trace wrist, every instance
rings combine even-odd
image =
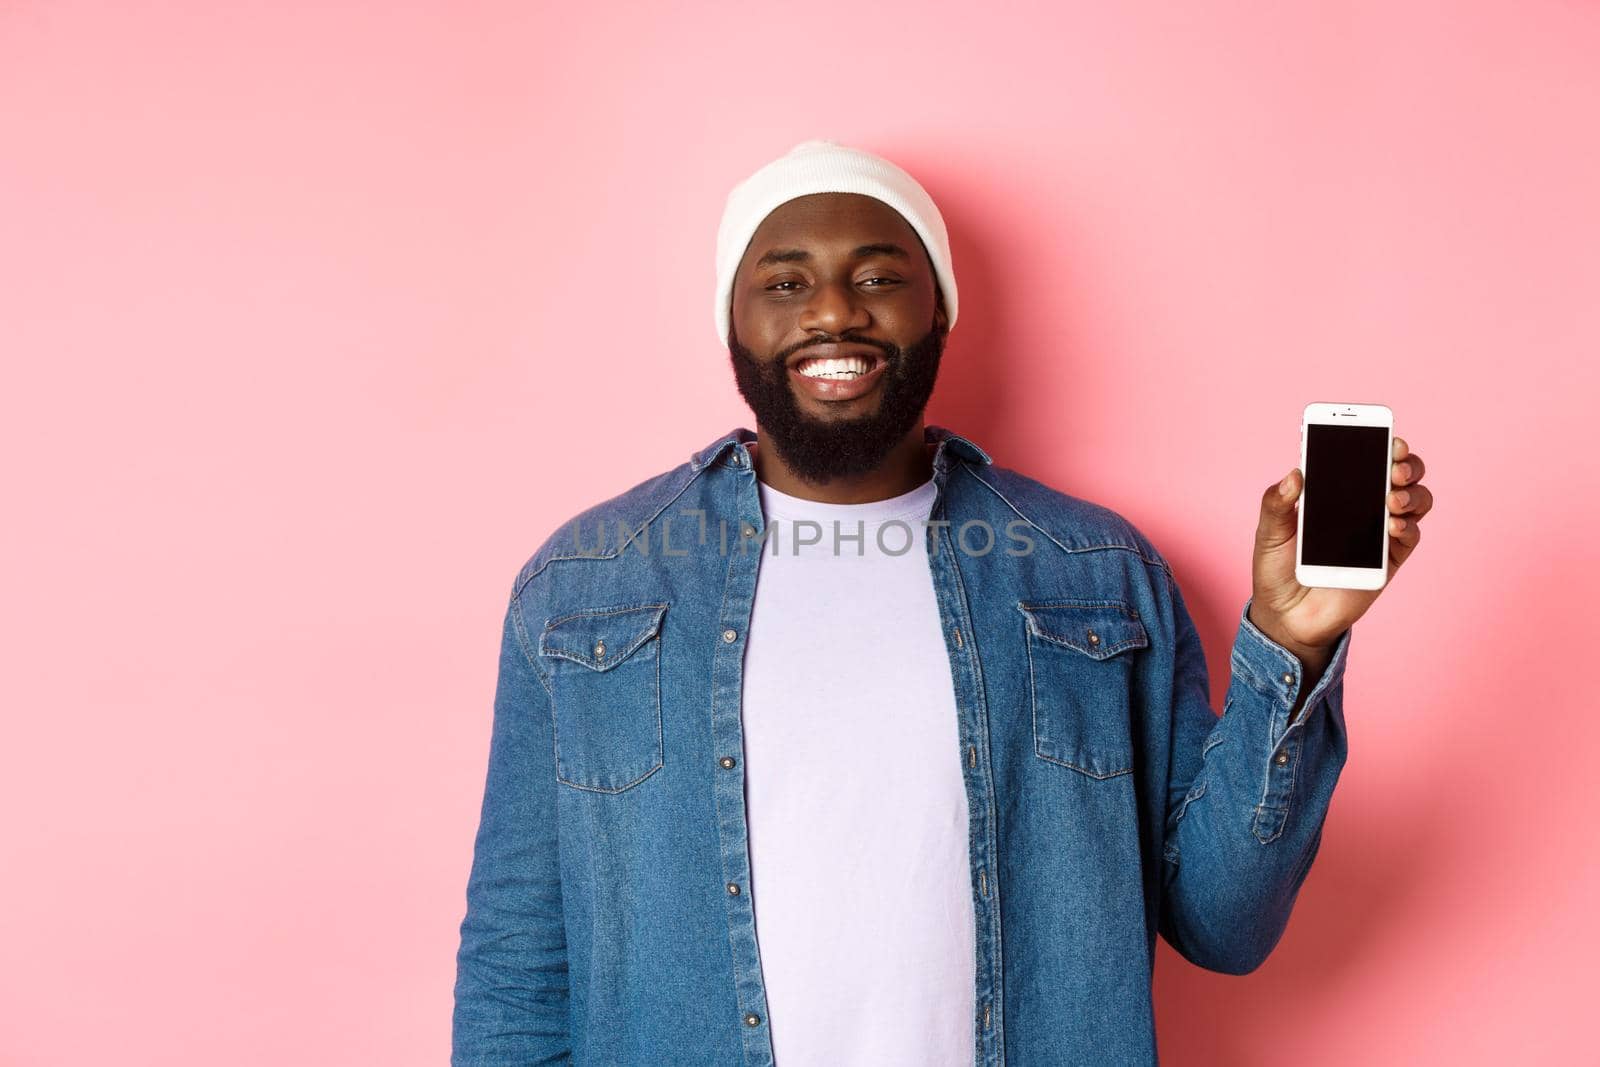
[[[1331,660],[1334,644],[1323,645],[1307,644],[1296,640],[1289,635],[1279,616],[1258,609],[1253,600],[1247,616],[1253,625],[1271,640],[1287,650],[1299,660],[1304,671],[1320,673]]]

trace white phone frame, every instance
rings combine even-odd
[[[1301,586],[1371,590],[1382,589],[1387,581],[1389,558],[1389,539],[1387,497],[1392,488],[1393,450],[1393,412],[1388,406],[1377,404],[1312,402],[1304,407],[1301,428],[1301,468],[1304,488],[1297,504],[1297,526],[1295,576]],[[1313,424],[1342,426],[1382,426],[1388,431],[1381,487],[1375,484],[1374,491],[1380,493],[1384,503],[1380,563],[1376,568],[1308,565],[1302,562],[1306,502],[1315,488],[1307,464],[1308,427]]]

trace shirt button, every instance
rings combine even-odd
[[[740,889],[737,883],[727,883],[727,892],[731,895],[737,896],[740,892]]]
[[[736,762],[734,758],[730,756],[725,756],[720,758],[719,762],[722,767],[726,769],[730,769],[734,767]]]
[[[736,640],[737,633],[733,628],[723,630],[722,637],[725,643],[731,643]]]
[[[1287,672],[1282,675],[1282,681],[1286,684],[1292,684],[1294,680],[1294,677],[1292,673]]]
[[[753,1027],[759,1025],[760,1021],[761,1021],[759,1016],[753,1013],[747,1013],[744,1017],[744,1022],[749,1026]]]
[[[746,537],[751,537],[755,535],[755,529],[750,523],[744,523],[741,527],[742,534]]]
[[[1096,645],[1100,642],[1100,636],[1090,629],[1087,633],[1088,640],[1091,645]]]
[[[1287,751],[1282,751],[1274,758],[1274,762],[1279,765],[1286,765],[1289,757]]]
[[[594,647],[594,655],[598,658],[603,658],[605,651],[605,645],[603,641],[598,641]]]

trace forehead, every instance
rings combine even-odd
[[[818,193],[795,198],[780,204],[758,226],[743,256],[741,267],[749,266],[761,255],[776,247],[805,249],[818,255],[843,254],[860,245],[891,241],[913,251],[920,249],[920,239],[908,222],[890,205],[873,197],[850,193]]]

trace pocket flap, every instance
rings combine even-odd
[[[609,670],[622,662],[658,632],[667,603],[654,603],[619,607],[589,609],[550,619],[540,636],[539,651],[541,655],[571,660],[595,671]]]
[[[1019,601],[1018,608],[1026,615],[1028,628],[1040,638],[1075,650],[1096,659],[1103,659],[1128,649],[1148,646],[1148,636],[1135,610],[1120,602],[1092,601]]]

